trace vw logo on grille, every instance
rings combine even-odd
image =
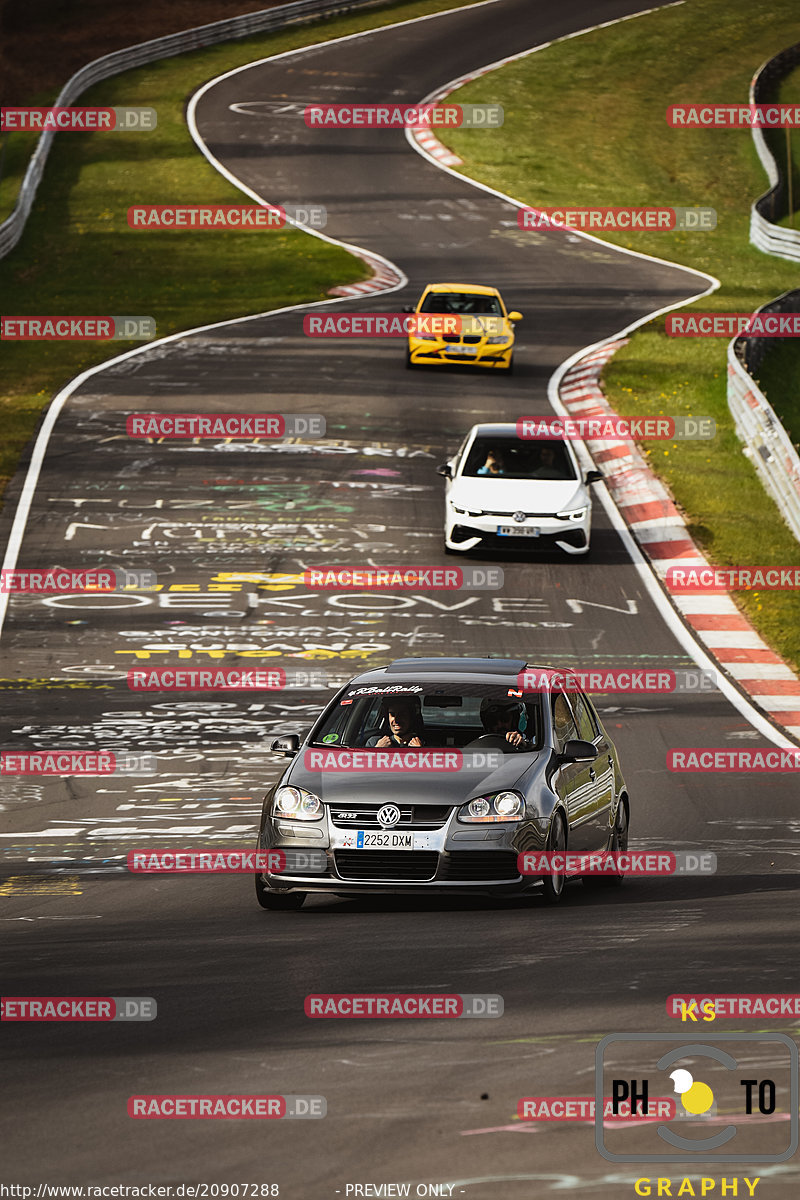
[[[526,518],[526,514],[521,511],[516,511],[513,515],[513,520],[518,523],[522,523]]]
[[[389,804],[382,807],[377,814],[377,819],[380,825],[384,827],[394,826],[401,820],[401,814],[399,808],[395,805]]]

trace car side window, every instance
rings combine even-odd
[[[562,749],[566,742],[571,739],[577,739],[579,735],[569,703],[565,694],[561,692],[556,692],[552,701],[552,707],[553,723],[558,749]]]
[[[572,705],[577,722],[580,738],[590,742],[594,742],[598,734],[593,715],[583,695],[579,693],[572,697]]]

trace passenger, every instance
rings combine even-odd
[[[424,736],[424,727],[417,703],[408,696],[398,696],[387,700],[384,705],[390,732],[384,736],[376,735],[368,739],[366,745],[379,748],[396,747],[422,747],[426,744]]]
[[[501,476],[505,474],[505,465],[502,451],[498,450],[488,450],[485,462],[477,471],[477,475],[482,476],[490,475],[495,476]]]
[[[563,471],[557,464],[557,457],[555,449],[550,443],[543,443],[539,449],[538,463],[532,473],[532,478],[547,479],[563,479]]]
[[[519,751],[530,751],[534,744],[520,732],[519,727],[523,713],[527,724],[527,715],[524,705],[519,701],[486,698],[481,702],[480,717],[486,734],[504,738],[510,750]]]

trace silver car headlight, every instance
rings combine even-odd
[[[510,791],[502,791],[473,799],[461,808],[458,815],[459,823],[486,823],[513,822],[523,820],[525,806],[523,798],[517,793]]]
[[[279,788],[276,792],[273,800],[271,816],[305,821],[318,820],[323,814],[323,804],[320,798],[302,788],[289,786]]]
[[[582,521],[586,516],[588,509],[588,505],[583,506],[575,509],[557,513],[556,515],[558,519],[575,521],[576,522]]]
[[[486,344],[507,344],[511,340],[509,336],[502,335],[504,336],[496,336],[488,337],[484,340]]]

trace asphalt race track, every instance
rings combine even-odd
[[[630,1197],[639,1175],[726,1174],[725,1167],[615,1165],[597,1154],[591,1122],[517,1122],[519,1097],[593,1093],[595,1044],[609,1032],[681,1031],[664,1016],[667,996],[684,991],[790,992],[783,963],[797,933],[796,799],[785,776],[669,775],[664,762],[671,746],[769,745],[721,694],[604,697],[598,708],[619,749],[632,799],[632,847],[715,851],[715,877],[628,880],[619,892],[571,886],[562,906],[428,897],[310,898],[300,913],[262,912],[246,875],[128,877],[119,861],[134,846],[252,846],[264,788],[283,768],[267,744],[276,733],[307,729],[326,691],[217,696],[131,693],[125,675],[132,665],[285,665],[329,671],[331,682],[398,657],[494,654],[557,665],[692,666],[598,500],[590,558],[471,555],[470,563],[504,567],[502,592],[333,593],[246,579],[334,563],[442,564],[442,481],[435,470],[475,421],[550,413],[546,383],[564,358],[648,313],[706,290],[706,278],[556,232],[534,235],[517,230],[514,207],[442,171],[412,150],[402,131],[311,131],[299,111],[306,102],[416,102],[450,79],[547,40],[638,10],[635,2],[500,0],[249,67],[208,88],[196,107],[197,129],[210,154],[252,191],[272,203],[325,204],[328,235],[387,258],[409,279],[406,287],[312,311],[400,311],[433,279],[490,282],[522,313],[514,375],[404,370],[402,341],[311,340],[303,335],[303,310],[247,319],[156,345],[92,375],[66,403],[46,453],[18,564],[154,569],[160,589],[140,596],[11,597],[3,632],[2,745],[7,749],[99,747],[157,754],[158,774],[134,779],[3,780],[0,850],[3,995],[155,996],[158,1019],[134,1024],[16,1024],[4,1047],[3,1175],[13,1183],[276,1183],[287,1200],[330,1200],[361,1183],[449,1184],[440,1194],[494,1200],[555,1196]],[[323,413],[328,436],[282,443],[135,441],[125,436],[124,415],[145,411]],[[499,992],[505,1013],[498,1021],[309,1021],[302,1000],[310,992]],[[328,1116],[317,1122],[131,1121],[125,1104],[132,1093],[323,1094]],[[790,1162],[727,1172],[759,1177],[767,1197],[797,1195],[800,1170]],[[4,539],[24,473],[11,486]]]

